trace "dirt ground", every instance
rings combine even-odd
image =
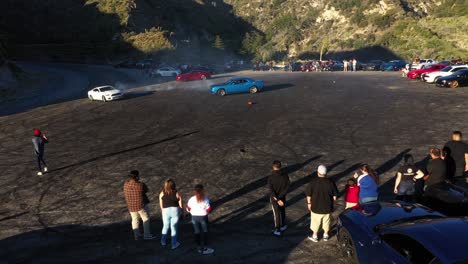
[[[430,146],[443,146],[453,130],[468,131],[467,91],[440,89],[415,81],[403,79],[396,73],[367,72],[305,73],[270,72],[260,73],[242,72],[236,74],[266,80],[266,90],[255,95],[245,94],[218,97],[209,94],[207,84],[219,82],[231,75],[219,76],[208,82],[198,81],[180,84],[169,83],[138,88],[132,91],[128,99],[106,103],[81,99],[36,108],[30,111],[0,117],[0,185],[0,263],[336,263],[347,263],[337,250],[335,236],[328,242],[313,243],[307,239],[309,218],[306,208],[304,190],[319,164],[327,165],[340,190],[362,161],[371,164],[381,174],[381,200],[392,199],[392,179],[404,153],[411,152],[417,161],[423,161]],[[143,180],[150,188],[152,232],[159,235],[162,226],[157,196],[165,179],[173,178],[185,200],[190,196],[192,185],[203,183],[215,209],[210,217],[210,244],[217,252],[212,256],[199,256],[195,251],[188,217],[180,225],[180,248],[174,251],[160,246],[158,241],[133,241],[129,217],[121,188],[128,170],[139,169]],[[275,158],[281,160],[290,171],[291,186],[287,204],[288,229],[282,238],[271,237],[273,219],[267,198],[266,177]],[[41,128],[50,138],[45,157],[51,171],[42,177],[36,176],[31,136],[33,128]],[[345,207],[341,197],[336,205],[335,218]],[[248,100],[256,103],[249,107]]]

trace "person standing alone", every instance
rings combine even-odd
[[[144,184],[139,181],[139,173],[137,170],[133,170],[128,175],[129,179],[124,183],[124,187],[123,189],[129,213],[130,213],[132,221],[132,228],[134,235],[134,240],[139,240],[143,237],[144,240],[151,240],[155,238],[151,233],[150,226],[150,219],[148,213],[148,209],[145,205],[145,189]],[[144,235],[142,237],[139,227],[139,219],[142,218],[143,224]]]
[[[37,175],[40,176],[44,173],[48,171],[47,165],[45,161],[44,160],[44,148],[46,143],[48,143],[48,139],[45,134],[41,134],[43,133],[38,129],[37,129],[35,130],[34,131],[34,136],[32,140],[35,150],[36,160],[37,158],[38,170]],[[44,167],[42,170],[42,165],[44,165]]]
[[[274,220],[275,229],[272,233],[276,236],[281,236],[281,233],[287,229],[287,226],[285,225],[286,215],[285,206],[286,200],[286,196],[289,188],[290,182],[289,177],[285,170],[281,169],[281,162],[277,160],[273,162],[273,170],[272,174],[268,178],[268,183],[270,190],[270,201],[272,208]]]
[[[468,145],[462,141],[462,133],[459,131],[454,131],[452,134],[452,140],[446,143],[443,149],[445,156],[445,160],[447,164],[447,178],[451,179],[451,178],[455,177],[459,178],[463,177],[468,170]],[[468,177],[466,180],[468,184]]]
[[[334,209],[333,207],[338,195],[338,191],[334,182],[330,179],[326,177],[327,173],[327,169],[324,165],[320,165],[317,170],[318,177],[313,179],[308,186],[306,190],[307,202],[308,209],[311,215],[311,219],[310,228],[313,234],[307,238],[314,242],[318,242],[318,233],[321,226],[324,232],[323,237],[323,241],[328,241],[329,237],[330,223],[330,216]]]

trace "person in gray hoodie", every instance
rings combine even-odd
[[[47,172],[48,170],[47,165],[43,158],[44,154],[44,146],[48,141],[48,140],[45,134],[41,134],[43,133],[38,129],[34,129],[34,136],[32,140],[34,146],[38,167],[38,171],[37,175],[40,176],[44,173],[42,172]],[[42,165],[44,165],[44,168],[42,168]]]

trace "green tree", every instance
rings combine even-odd
[[[218,35],[216,35],[214,42],[213,47],[220,50],[224,50],[225,48],[224,43],[220,36]]]

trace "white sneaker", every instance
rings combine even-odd
[[[285,231],[288,227],[289,226],[285,225],[281,227],[280,230],[281,232]]]
[[[37,172],[38,177],[39,176],[42,176],[44,174],[41,172]]]
[[[276,229],[273,233],[273,235],[277,236],[281,236],[281,232],[277,230]]]
[[[324,235],[323,238],[324,241],[328,241],[329,240],[329,236],[328,235]]]
[[[44,167],[43,171],[46,172],[48,172],[48,168],[46,167]]]
[[[308,239],[314,242],[318,242],[318,237],[310,236],[308,236]]]
[[[202,252],[203,255],[207,255],[212,254],[214,253],[214,249],[210,248],[205,248]]]

